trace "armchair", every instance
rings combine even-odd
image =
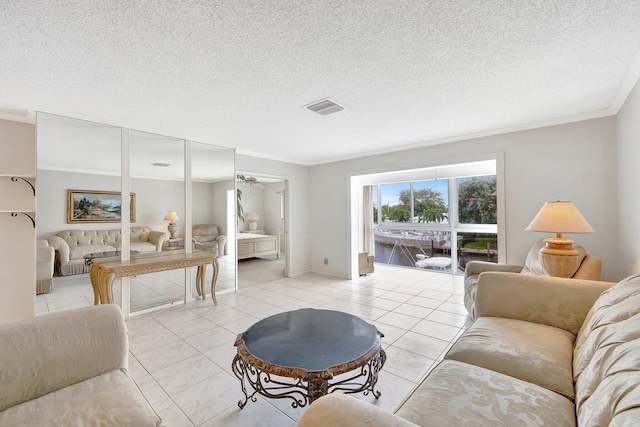
[[[475,306],[476,292],[479,283],[482,279],[481,273],[490,271],[496,272],[516,273],[539,276],[549,276],[543,268],[539,258],[539,249],[545,246],[544,240],[540,240],[531,248],[528,254],[524,265],[501,264],[479,261],[470,261],[466,266],[464,280],[464,299],[465,307],[472,317],[476,318],[476,310]],[[572,278],[586,280],[599,281],[601,276],[602,262],[600,258],[586,254],[584,248],[580,246],[574,246],[583,256],[580,266]]]
[[[36,294],[47,293],[53,291],[54,287],[53,282],[55,251],[53,247],[49,246],[48,241],[43,239],[37,240],[36,271]]]
[[[215,253],[217,257],[223,255],[227,237],[221,234],[218,226],[214,224],[197,224],[192,227],[192,235],[193,249]]]
[[[0,426],[160,426],[164,425],[129,374],[129,344],[126,324],[121,311],[114,303],[57,312],[7,323],[0,326],[0,366],[4,367],[0,380]]]

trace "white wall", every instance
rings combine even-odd
[[[274,175],[289,178],[289,186],[287,198],[290,202],[288,208],[289,215],[288,219],[291,245],[287,247],[290,259],[290,268],[287,274],[294,276],[309,271],[309,249],[311,245],[310,234],[311,223],[309,213],[309,196],[310,192],[309,167],[271,160],[240,154],[236,154],[236,170],[253,172],[257,174]]]
[[[3,243],[0,247],[0,324],[33,316],[35,312],[35,298],[36,286],[35,263],[36,256],[35,233],[32,223],[27,217],[21,214],[15,217],[10,216],[11,212],[27,210],[31,216],[35,216],[33,211],[36,205],[31,187],[23,181],[14,182],[9,179],[13,176],[28,178],[30,182],[34,183],[40,196],[40,185],[34,178],[36,174],[36,162],[35,125],[0,120],[0,181],[0,235]]]
[[[73,229],[114,229],[120,227],[119,223],[93,223],[67,224],[67,189],[87,190],[120,191],[120,177],[115,176],[44,170],[38,170],[39,184],[38,210],[40,214],[37,229],[38,238],[47,238],[62,230]],[[130,226],[145,226],[162,231],[166,231],[168,222],[163,219],[167,212],[171,210],[176,211],[180,219],[177,223],[179,228],[175,236],[183,236],[185,220],[184,211],[184,183],[179,181],[132,178],[130,182],[130,191],[136,194],[136,222]],[[212,211],[213,199],[212,184],[202,183],[192,183],[193,200],[193,223],[210,223],[212,219]]]
[[[505,157],[506,261],[510,263],[522,263],[530,246],[539,239],[551,236],[523,231],[546,200],[572,200],[597,233],[589,235],[569,235],[589,253],[603,258],[603,279],[616,280],[624,276],[618,265],[618,227],[616,153],[616,121],[614,117],[579,122],[421,148],[314,166],[310,168],[310,186],[313,190],[309,211],[311,228],[310,267],[312,271],[343,277],[349,277],[350,228],[349,223],[349,177],[353,175],[454,163],[479,155],[502,152]],[[329,265],[323,265],[323,258],[329,258]]]
[[[618,114],[617,119],[618,157],[618,200],[620,223],[619,267],[623,276],[640,273],[640,139],[640,82],[638,82]]]

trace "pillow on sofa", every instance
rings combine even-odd
[[[524,267],[521,272],[521,274],[527,274],[541,276],[550,276],[544,269],[541,263],[540,258],[539,252],[546,244],[543,239],[537,242],[531,249],[527,255]],[[586,250],[580,246],[574,245],[574,248],[579,251],[580,261],[579,266],[586,256]]]

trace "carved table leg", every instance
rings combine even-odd
[[[113,303],[113,292],[112,288],[115,277],[115,273],[107,273],[100,269],[96,269],[95,277],[95,281],[99,294],[99,302],[102,304],[109,304]]]
[[[94,305],[96,305],[100,304],[99,290],[97,282],[97,267],[92,264],[90,268],[90,279],[92,287],[94,294]]]
[[[204,301],[206,298],[205,287],[206,267],[205,265],[198,265],[197,267],[196,280],[196,286],[198,294]]]
[[[103,290],[106,295],[103,297],[101,296],[103,303],[112,304],[114,303],[113,290],[113,285],[115,278],[115,274],[112,273],[104,277],[104,285]]]
[[[213,265],[213,276],[211,284],[211,291],[212,299],[214,303],[214,305],[218,305],[216,297],[215,292],[216,285],[219,272],[219,262],[217,258],[214,258],[212,265]],[[202,286],[204,292],[204,278],[203,276],[203,278],[203,282]]]

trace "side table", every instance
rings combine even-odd
[[[166,241],[163,245],[162,251],[167,251],[183,249],[185,248],[185,239],[183,238],[171,238]]]

